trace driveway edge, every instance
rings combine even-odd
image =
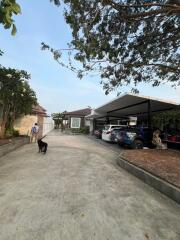
[[[0,157],[1,157],[9,153],[26,144],[29,143],[29,137],[21,137],[23,138],[16,139],[9,143],[4,145],[0,146]]]
[[[180,204],[180,189],[161,179],[148,172],[141,168],[140,168],[129,162],[124,158],[121,155],[117,160],[118,165],[129,172],[143,181],[147,184],[153,187],[159,191],[175,201]]]

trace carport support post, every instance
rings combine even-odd
[[[109,117],[106,117],[106,124],[110,124],[110,122]]]
[[[148,122],[149,136],[149,142],[151,145],[152,135],[152,118],[151,113],[152,115],[151,108],[151,102],[152,101],[148,100]]]
[[[93,119],[93,133],[94,135],[94,130],[96,130],[97,120],[95,119]]]
[[[151,103],[149,99],[148,102],[148,128],[151,129]]]

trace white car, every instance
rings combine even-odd
[[[111,134],[114,128],[115,129],[119,129],[127,127],[127,125],[105,125],[105,127],[102,132],[102,140],[110,142],[112,141]]]

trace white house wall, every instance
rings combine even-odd
[[[94,129],[94,120],[92,119],[88,120],[90,121],[90,133],[93,133]]]
[[[90,120],[89,119],[85,119],[85,126],[91,127],[90,126]]]
[[[44,117],[43,128],[43,135],[45,135],[54,129],[54,120],[53,122],[52,118],[48,117]]]

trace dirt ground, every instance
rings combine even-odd
[[[127,150],[123,151],[122,156],[128,161],[134,164],[139,167],[140,167],[157,176],[178,187],[180,187],[180,151],[172,150],[163,150],[150,149],[146,150]]]

